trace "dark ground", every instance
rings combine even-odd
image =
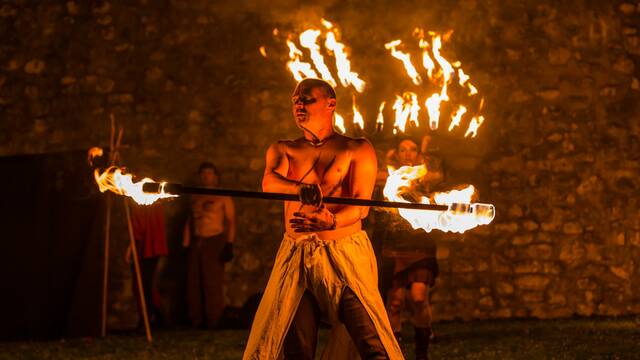
[[[528,320],[459,322],[437,323],[434,328],[436,337],[430,351],[431,359],[640,359],[640,317],[573,319],[544,321]],[[44,342],[14,342],[0,343],[0,359],[210,359],[221,360],[241,358],[247,333],[243,330],[206,331],[184,330],[160,330],[155,332],[153,345],[147,345],[143,335],[127,334],[112,334],[104,339],[79,339]],[[402,346],[408,360],[413,358],[413,350],[408,340],[403,340]],[[412,329],[405,326],[404,339],[411,339]],[[320,335],[322,343],[326,334],[324,330]]]

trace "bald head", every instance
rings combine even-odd
[[[298,94],[307,93],[311,91],[312,89],[317,88],[321,89],[323,93],[327,98],[336,99],[336,93],[333,87],[329,83],[325,81],[320,79],[310,78],[306,78],[298,83],[294,92],[294,95]]]

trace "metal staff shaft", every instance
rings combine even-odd
[[[295,194],[277,193],[237,190],[186,186],[181,184],[173,183],[166,183],[163,188],[160,183],[150,183],[143,184],[143,191],[149,193],[157,193],[163,190],[168,194],[194,194],[224,196],[250,198],[271,200],[292,201],[298,201],[299,197]],[[335,204],[378,207],[411,209],[441,211],[445,211],[449,209],[448,205],[396,202],[386,201],[337,197],[323,197],[323,203],[330,204]]]

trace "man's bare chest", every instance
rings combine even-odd
[[[192,200],[192,211],[195,213],[201,213],[199,214],[208,213],[218,213],[223,211],[224,204],[222,200],[216,197],[212,196],[208,196],[196,195]]]
[[[293,180],[309,183],[328,184],[335,184],[340,183],[348,176],[351,160],[351,158],[348,152],[322,151],[291,151],[289,158],[289,172],[287,177]]]

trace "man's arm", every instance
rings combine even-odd
[[[298,193],[298,183],[286,178],[289,168],[289,161],[285,149],[285,145],[281,142],[276,142],[268,148],[266,158],[266,164],[262,182],[262,188],[264,192]]]
[[[377,170],[377,161],[375,151],[373,147],[367,140],[359,139],[357,148],[354,151],[349,173],[350,177],[349,181],[352,189],[351,197],[361,199],[370,199],[375,185]],[[335,218],[336,228],[348,226],[367,217],[369,209],[369,206],[346,206],[335,214]]]
[[[235,209],[233,200],[229,197],[224,197],[224,213],[225,219],[227,226],[227,237],[226,241],[230,243],[234,243],[236,236],[236,226]]]

